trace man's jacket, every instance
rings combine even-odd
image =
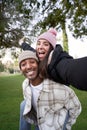
[[[75,94],[73,90],[66,86],[65,85],[54,82],[48,79],[44,80],[43,83],[43,88],[41,92],[40,93],[37,103],[37,113],[35,112],[33,107],[32,106],[32,95],[31,88],[29,84],[29,80],[27,79],[25,79],[23,83],[23,92],[24,98],[26,102],[25,108],[23,114],[25,118],[29,123],[33,123],[38,125],[40,130],[62,130],[64,125],[65,119],[68,111],[69,115],[69,118],[66,125],[66,130],[70,130],[72,125],[76,122],[76,120],[79,115],[81,111],[81,105],[79,101],[77,96]]]

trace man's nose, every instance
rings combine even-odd
[[[26,68],[29,68],[27,69],[31,68],[31,65],[30,64],[26,64]]]

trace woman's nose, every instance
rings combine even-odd
[[[42,43],[37,47],[39,48],[43,48],[43,44]]]

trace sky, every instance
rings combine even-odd
[[[67,27],[66,32],[67,30],[68,42],[69,50],[69,54],[75,58],[79,58],[82,57],[87,56],[87,37],[86,37],[83,39],[78,39],[74,38],[68,29]],[[62,32],[61,32],[59,33],[58,34],[57,38],[59,36],[61,40],[62,34]],[[59,41],[61,42],[57,41],[59,42],[57,43],[62,45],[62,40]]]
[[[72,36],[69,32],[68,43],[69,41],[69,54],[71,54],[74,58],[78,58],[82,57],[87,56],[87,39],[85,39],[87,38],[83,39],[83,41],[80,39],[76,39],[73,37]]]
[[[69,54],[70,54],[76,58],[80,57],[87,56],[87,45],[86,41],[83,41],[83,42],[79,40],[75,40],[73,39],[69,41]]]

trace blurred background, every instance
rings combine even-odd
[[[18,67],[17,60],[18,56],[21,50],[19,45],[18,42],[24,35],[25,37],[26,35],[28,44],[35,47],[36,41],[37,36],[51,27],[55,27],[58,32],[57,39],[57,43],[62,45],[64,50],[67,51],[75,58],[86,56],[87,56],[87,50],[86,52],[87,45],[87,41],[86,43],[87,37],[87,2],[83,0],[50,0],[36,0],[38,1],[32,0],[0,0],[0,72],[6,72],[15,73],[19,71],[17,65]]]

